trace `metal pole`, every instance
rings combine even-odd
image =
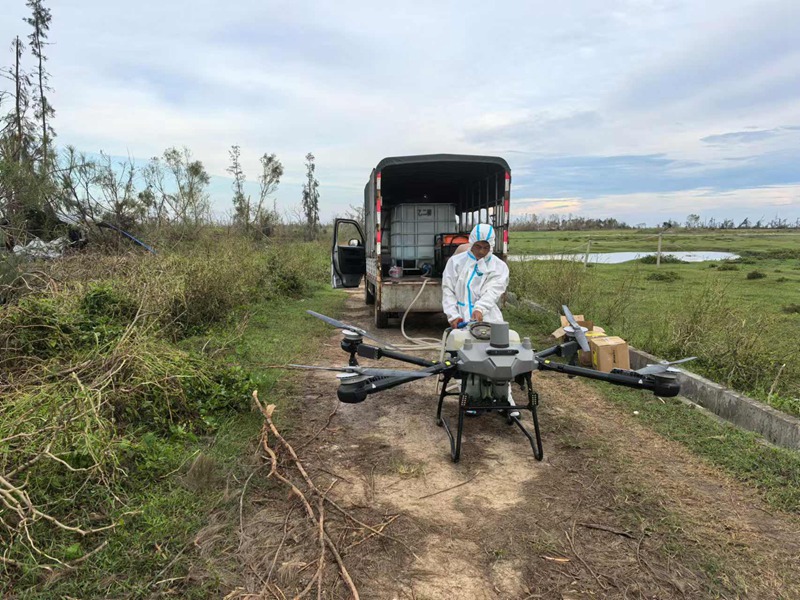
[[[589,239],[587,244],[587,248],[584,259],[584,267],[586,267],[589,259],[589,253],[590,255],[592,241]]]
[[[656,266],[660,266],[662,247],[662,237],[663,233],[661,231],[658,235],[658,244],[657,257],[657,261]]]

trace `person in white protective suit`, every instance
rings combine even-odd
[[[447,261],[442,280],[443,298],[443,310],[450,324],[454,328],[461,322],[475,321],[502,322],[504,319],[498,305],[502,295],[506,290],[509,280],[509,271],[507,265],[493,254],[495,239],[495,229],[490,224],[477,224],[469,235],[470,250],[453,256]]]
[[[506,264],[492,253],[496,238],[494,228],[488,224],[477,224],[469,235],[470,248],[466,252],[454,254],[446,263],[442,280],[443,310],[451,326],[454,330],[460,322],[483,321],[490,323],[504,322],[504,318],[498,304],[509,283],[509,270]],[[508,398],[510,404],[514,406],[509,383]],[[520,416],[516,410],[509,414],[515,417]]]

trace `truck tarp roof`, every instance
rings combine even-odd
[[[427,155],[386,158],[379,162],[367,186],[367,194],[372,195],[368,188],[373,184],[375,172],[380,172],[382,176],[382,197],[390,204],[397,201],[409,201],[415,196],[424,197],[431,202],[457,203],[466,186],[471,186],[486,181],[488,194],[488,181],[493,177],[497,183],[493,188],[502,189],[504,174],[509,168],[505,160],[498,157],[444,154]]]
[[[499,167],[508,172],[509,167],[506,161],[499,157],[471,155],[441,154],[433,154],[429,155],[422,155],[398,157],[387,157],[380,161],[375,169],[380,172],[389,167],[409,166],[415,169],[429,170],[424,167],[432,167],[432,163],[439,163],[435,168],[442,171],[463,171],[468,170],[474,173],[484,168],[484,175],[496,172]]]

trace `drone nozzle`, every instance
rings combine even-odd
[[[490,345],[495,348],[509,348],[509,324],[506,322],[501,322],[499,323],[492,323],[490,338]]]

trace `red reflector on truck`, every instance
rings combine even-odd
[[[509,212],[509,200],[507,199],[505,199],[504,204],[504,211],[507,215]]]
[[[379,196],[376,200],[376,212],[380,213],[381,211],[382,204],[382,200]]]
[[[381,231],[379,228],[376,232],[376,243],[380,244],[382,240],[381,239]]]
[[[506,243],[507,244],[509,240],[509,233],[507,229],[505,230],[504,231],[503,237],[504,243]]]

